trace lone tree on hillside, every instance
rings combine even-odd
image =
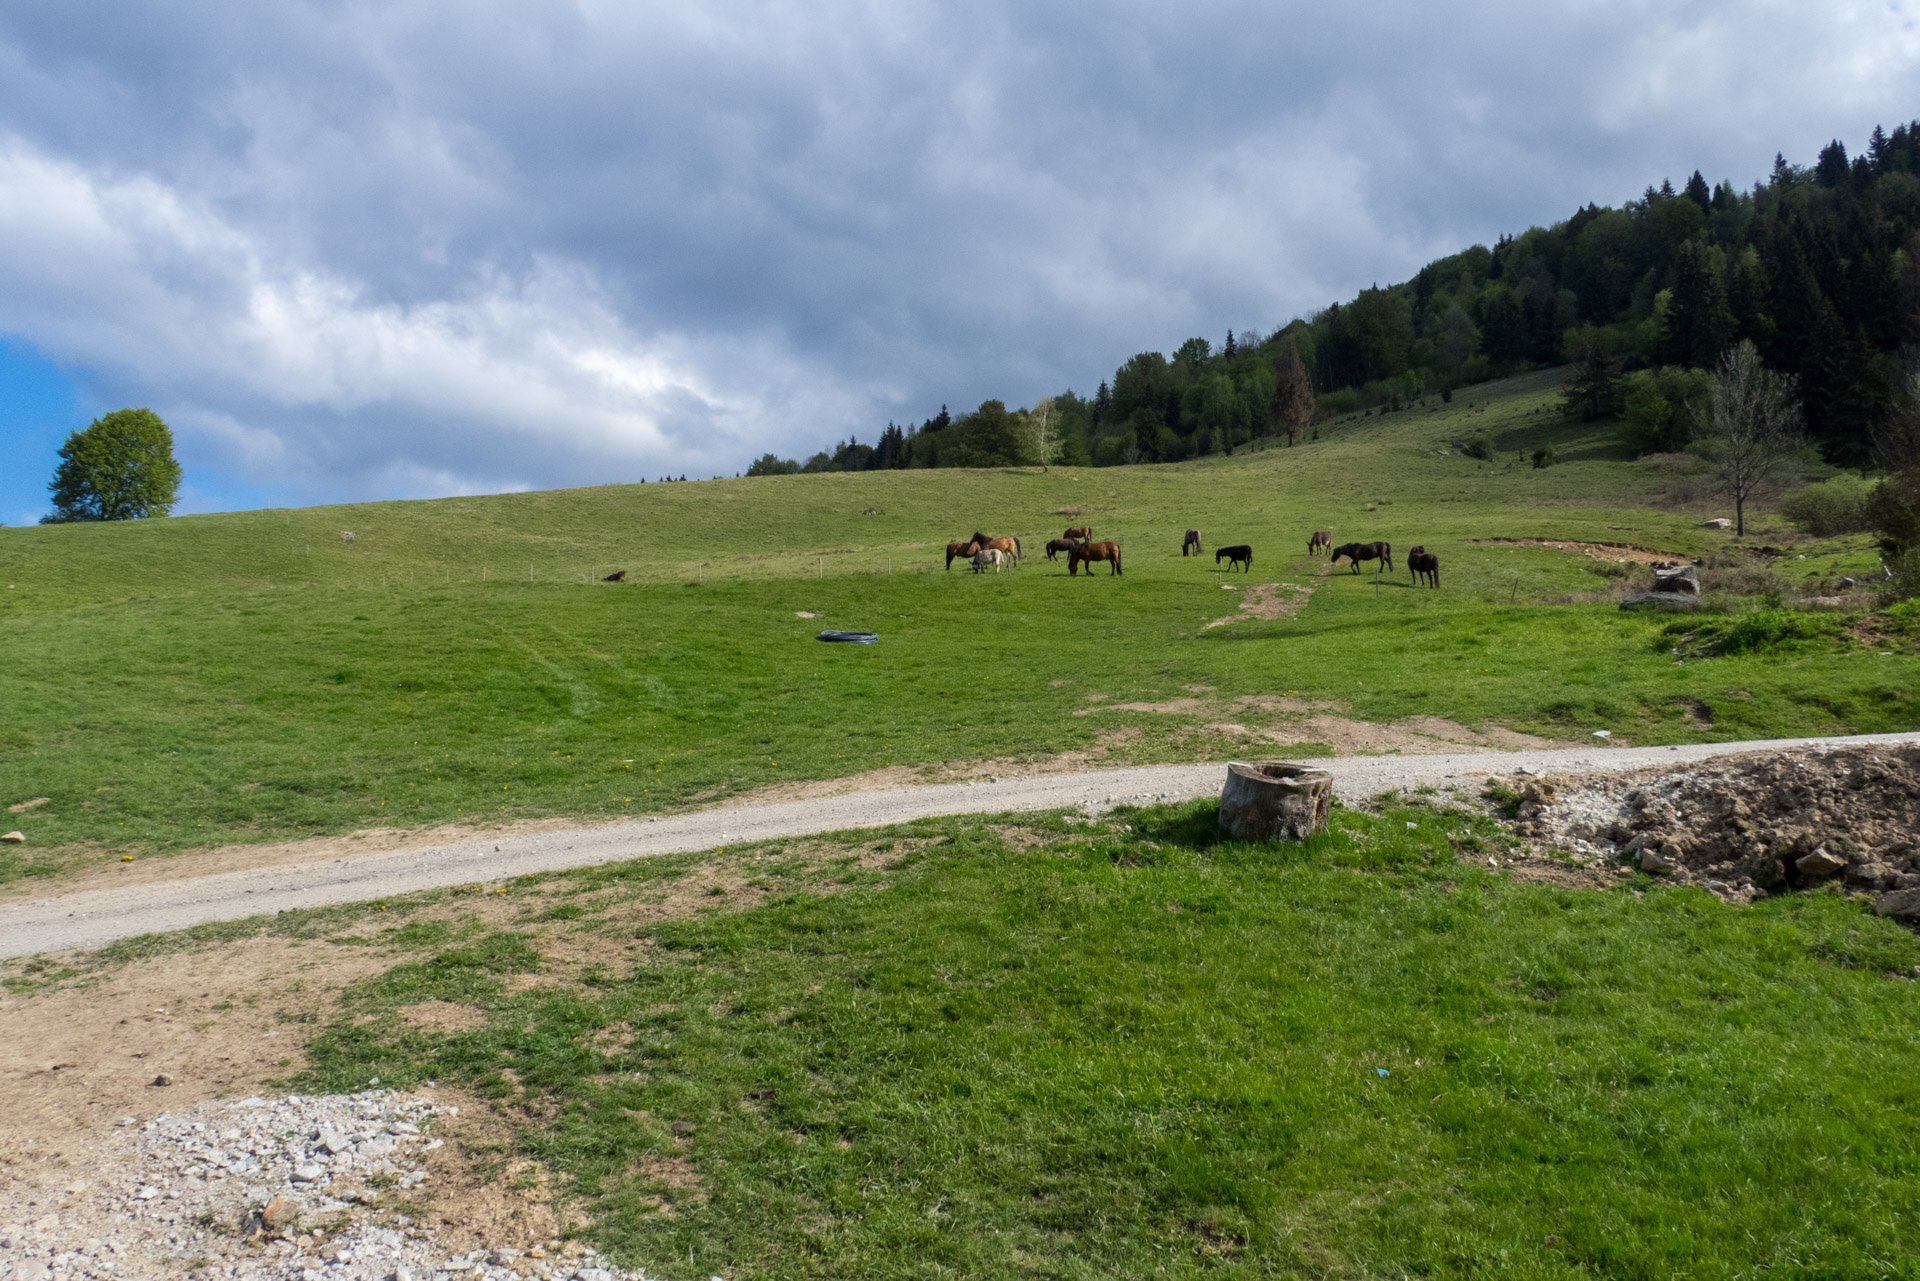
[[[1275,364],[1275,385],[1269,408],[1269,416],[1274,429],[1287,435],[1290,446],[1311,427],[1316,407],[1311,381],[1293,340],[1289,338]]]
[[[173,455],[173,436],[163,420],[147,408],[118,410],[93,421],[86,429],[72,433],[59,451],[60,463],[49,486],[55,509],[42,523],[127,520],[168,515],[176,501],[182,472]]]
[[[1602,333],[1589,323],[1567,335],[1567,354],[1573,370],[1561,389],[1564,410],[1568,416],[1587,421],[1613,413],[1619,368]]]
[[[1717,479],[1736,504],[1736,535],[1744,535],[1744,504],[1767,484],[1786,463],[1806,447],[1796,395],[1797,379],[1767,370],[1751,340],[1742,340],[1721,357],[1715,373],[1710,410],[1700,418],[1701,433],[1708,436],[1718,465]]]
[[[1028,411],[1023,425],[1024,447],[1028,458],[1046,470],[1061,457],[1062,446],[1054,400],[1049,397],[1041,400]]]

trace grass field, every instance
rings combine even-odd
[[[196,937],[131,940],[94,961],[103,972],[16,982],[106,981],[125,960],[267,931],[308,940],[299,973],[320,984],[335,954],[385,954],[308,1032],[308,1068],[289,1088],[336,1090],[437,1081],[488,1098],[557,1192],[571,1228],[661,1278],[1010,1276],[1867,1277],[1911,1275],[1920,1155],[1915,1143],[1920,941],[1833,892],[1738,907],[1641,878],[1604,892],[1525,883],[1484,866],[1505,840],[1487,816],[1404,796],[1335,813],[1333,831],[1300,847],[1221,844],[1214,803],[1115,812],[1094,823],[1055,816],[969,819],[521,879],[483,896],[459,891],[204,928]]]
[[[1740,560],[1728,537],[1659,504],[1669,479],[1655,466],[1620,459],[1609,426],[1568,426],[1554,414],[1552,378],[1540,374],[1391,415],[1334,424],[1314,443],[1166,467],[779,477],[196,517],[133,524],[0,529],[0,804],[47,801],[8,819],[30,837],[25,851],[0,854],[0,879],[55,873],[97,859],[358,829],[655,811],[778,783],[929,763],[1062,756],[1118,761],[1332,750],[1329,723],[1398,723],[1404,740],[1435,719],[1584,742],[1598,728],[1631,742],[1905,729],[1920,725],[1920,667],[1911,635],[1844,626],[1821,638],[1782,636],[1737,655],[1686,661],[1685,639],[1594,596],[1610,585],[1586,556],[1481,539],[1590,539]],[[1126,575],[1079,580],[1039,558],[998,577],[940,572],[941,546],[976,529],[1021,535],[1030,548],[1081,520],[1126,547]],[[1439,552],[1444,590],[1414,591],[1404,570],[1384,580],[1315,572],[1305,535],[1317,528]],[[1872,567],[1866,538],[1798,545],[1784,586]],[[1176,554],[1189,525],[1214,545],[1254,545],[1254,573],[1243,578]],[[1265,583],[1298,611],[1208,628]],[[819,645],[821,627],[873,628],[883,641],[873,648]],[[1485,431],[1504,453],[1492,465],[1460,455],[1457,441]],[[1510,458],[1549,439],[1565,462],[1538,471]],[[1726,609],[1759,604],[1749,575]],[[1749,543],[1790,538],[1764,522]],[[622,568],[628,583],[592,581]]]

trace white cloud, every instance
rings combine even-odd
[[[1231,1],[1197,6],[734,1],[672,4],[218,0],[184,9],[133,0],[111,25],[42,0],[0,9],[0,328],[83,370],[98,401],[153,404],[179,426],[189,471],[290,500],[438,493],[735,470],[764,449],[802,455],[837,438],[996,396],[1016,405],[1070,384],[1084,391],[1134,351],[1284,319],[1414,271],[1425,259],[1692,171],[1751,182],[1781,149],[1796,160],[1909,109],[1920,47],[1914,0],[1484,3],[1465,7],[1368,0],[1338,6]]]

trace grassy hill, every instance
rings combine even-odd
[[[1739,656],[1678,663],[1664,621],[1619,613],[1591,557],[1490,539],[1615,541],[1746,564],[1726,534],[1701,528],[1699,510],[1668,510],[1669,474],[1618,454],[1608,425],[1568,426],[1556,415],[1552,375],[1534,375],[1390,414],[1338,422],[1310,444],[1146,469],[828,474],[239,513],[126,524],[0,529],[0,804],[49,799],[13,819],[31,839],[0,877],[55,871],[84,860],[381,826],[643,813],[768,785],[890,767],[1009,758],[1161,759],[1414,745],[1439,723],[1584,741],[1597,728],[1634,742],[1911,728],[1920,723],[1919,671],[1898,637],[1785,639]],[[1304,551],[1312,529],[1435,549],[1443,561],[1441,592],[1413,590],[1408,576],[1322,575]],[[1085,522],[1126,549],[1125,576],[1072,580],[1037,549],[1067,524]],[[1729,569],[1728,584],[1765,593],[1873,565],[1864,538],[1802,546],[1786,580]],[[1026,540],[1028,565],[995,577],[941,571],[941,547],[977,528]],[[1177,555],[1185,528],[1256,548],[1247,577]],[[1211,627],[1261,588],[1294,612]],[[873,628],[883,641],[871,649],[818,644],[821,627]],[[1492,464],[1462,455],[1459,442],[1485,433],[1502,452]],[[1564,462],[1535,470],[1517,454],[1549,441]]]

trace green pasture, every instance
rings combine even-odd
[[[1620,458],[1609,425],[1567,425],[1556,416],[1551,378],[1535,376],[1397,413],[1330,424],[1315,442],[1163,467],[794,476],[193,517],[139,523],[0,529],[0,804],[49,799],[6,820],[29,835],[24,851],[0,854],[0,879],[60,871],[88,860],[363,828],[653,812],[769,784],[899,766],[1084,752],[1119,762],[1225,756],[1271,740],[1298,754],[1327,749],[1288,730],[1291,714],[1234,703],[1243,696],[1290,695],[1360,721],[1426,716],[1586,742],[1596,728],[1633,742],[1909,729],[1920,724],[1920,673],[1910,632],[1855,616],[1812,638],[1792,631],[1725,656],[1599,598],[1612,583],[1588,557],[1485,540],[1550,538],[1631,543],[1734,565],[1717,605],[1725,619],[1875,563],[1867,538],[1798,543],[1763,563],[1701,525],[1702,509],[1673,509],[1661,468]],[[1310,530],[1427,547],[1442,556],[1442,591],[1414,590],[1407,575],[1322,575],[1304,553]],[[1125,548],[1125,576],[1072,579],[1038,547],[1073,522]],[[942,571],[942,546],[977,529],[1024,539],[1029,563],[999,576]],[[1314,590],[1294,616],[1208,628],[1261,583]],[[1252,575],[1177,555],[1188,526],[1213,546],[1252,543]],[[823,627],[877,630],[877,647],[827,646],[811,638]],[[1484,432],[1502,452],[1492,464],[1461,455],[1458,442]],[[1538,470],[1516,459],[1551,438],[1563,463]],[[1747,543],[1787,546],[1793,534],[1764,518]],[[1098,710],[1101,703],[1198,701],[1166,712]]]
[[[308,972],[323,972],[330,949],[385,950],[388,968],[345,988],[337,1015],[313,1030],[303,1090],[440,1082],[489,1098],[551,1177],[567,1227],[667,1281],[710,1277],[1688,1277],[1913,1275],[1920,1164],[1915,1137],[1920,946],[1909,931],[1834,893],[1736,907],[1641,878],[1604,892],[1522,883],[1484,865],[1507,852],[1487,817],[1394,797],[1373,810],[1337,809],[1330,833],[1299,847],[1220,844],[1216,803],[1117,812],[1094,824],[1056,816],[935,821],[849,840],[775,844],[516,881],[485,900],[456,893],[209,928],[226,936],[265,930],[311,938]],[[479,1017],[454,1032],[410,1026],[406,1007],[432,999],[473,1007]],[[649,915],[670,894],[714,905],[687,919]],[[165,943],[122,944],[128,958]]]

